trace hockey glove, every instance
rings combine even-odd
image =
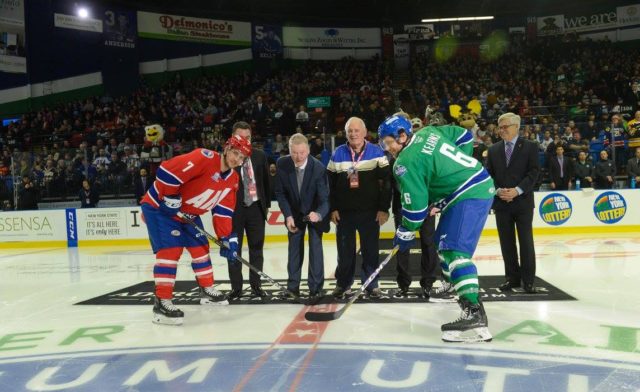
[[[170,217],[175,217],[180,210],[182,204],[181,195],[173,195],[171,196],[164,196],[163,201],[161,202],[159,207],[162,212]]]
[[[223,245],[220,249],[220,256],[226,258],[229,263],[231,264],[235,263],[238,255],[239,246],[238,239],[236,234],[232,233],[228,237],[224,237],[221,239]]]
[[[393,240],[393,246],[399,246],[399,252],[404,252],[409,250],[413,245],[415,237],[415,232],[408,230],[400,225],[396,231],[395,236]]]

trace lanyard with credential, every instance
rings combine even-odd
[[[366,140],[362,150],[357,160],[355,157],[355,153],[349,145],[349,149],[351,153],[352,163],[353,163],[352,167],[348,170],[348,178],[351,189],[355,189],[359,188],[359,177],[357,169],[358,164],[363,157],[365,153],[367,146]]]

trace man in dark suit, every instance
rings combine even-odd
[[[261,150],[253,148],[251,157],[244,162],[242,166],[236,168],[241,179],[236,196],[236,205],[232,220],[233,232],[237,234],[240,248],[239,255],[241,255],[245,231],[246,232],[249,254],[249,262],[258,269],[262,270],[264,261],[263,250],[265,235],[265,224],[271,203],[268,173],[268,163],[265,153]],[[229,299],[241,297],[243,280],[241,263],[229,263],[229,273],[232,289],[228,294]],[[252,295],[262,297],[267,295],[261,288],[260,276],[251,270],[250,275],[250,283]],[[232,134],[251,139],[251,129],[248,123],[240,121],[233,125]]]
[[[140,201],[141,199],[152,185],[155,179],[148,175],[146,168],[141,168],[137,177],[136,175],[134,182],[135,196],[137,204],[140,205]]]
[[[550,185],[552,190],[568,190],[572,184],[571,180],[573,176],[573,165],[570,159],[564,155],[564,147],[558,144],[555,148],[555,155],[549,158],[548,162],[550,179]]]
[[[533,192],[539,173],[539,164],[537,144],[519,137],[520,116],[510,112],[499,116],[498,123],[501,140],[490,147],[488,151],[487,169],[494,180],[497,190],[493,205],[505,269],[506,280],[499,288],[506,291],[524,284],[525,291],[529,293],[535,293],[536,289],[534,285],[536,261],[532,229],[533,214],[535,209]],[[520,248],[520,264],[518,260],[518,251],[516,245],[516,229]]]
[[[257,96],[256,103],[252,110],[252,118],[256,125],[256,130],[259,135],[263,136],[265,135],[266,127],[270,121],[271,113],[270,109],[263,101],[262,96]]]
[[[315,299],[322,295],[324,279],[324,265],[322,241],[322,234],[329,231],[329,220],[325,219],[329,212],[329,189],[325,166],[320,161],[309,155],[310,149],[307,138],[299,133],[290,136],[289,145],[290,155],[282,157],[277,161],[277,171],[275,185],[275,191],[279,206],[285,217],[285,222],[288,232],[288,290],[300,296],[299,287],[304,255],[304,238],[307,227],[309,234],[309,250],[308,283],[311,299]]]

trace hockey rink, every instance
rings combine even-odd
[[[180,306],[185,312],[184,326],[168,326],[152,324],[152,305],[76,305],[77,303],[152,279],[153,256],[148,246],[4,249],[0,253],[0,301],[3,314],[0,324],[0,391],[482,391],[640,391],[640,291],[640,236],[636,233],[604,233],[596,235],[536,235],[537,275],[577,299],[572,301],[484,302],[494,340],[490,343],[454,344],[441,342],[440,325],[458,318],[459,308],[455,303],[354,304],[340,319],[323,324],[304,321],[305,306],[290,304],[272,305]],[[476,254],[479,275],[503,275],[503,268],[497,236],[483,236]],[[286,243],[265,244],[265,272],[275,278],[286,278]],[[329,279],[335,266],[335,241],[327,239],[325,243],[326,274]],[[214,272],[217,280],[227,280],[227,265],[212,245]],[[179,266],[177,279],[186,281],[194,279],[186,253]]]

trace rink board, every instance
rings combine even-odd
[[[139,206],[129,207],[82,209],[71,208],[54,210],[0,212],[0,248],[20,247],[35,247],[127,245],[148,244],[146,227]],[[533,224],[535,233],[540,234],[598,232],[631,232],[640,231],[640,189],[610,190],[598,190],[588,189],[579,191],[551,192],[536,192],[535,197],[536,205]],[[287,234],[284,224],[284,217],[276,202],[272,202],[266,226],[267,241],[286,241]],[[490,215],[484,227],[483,235],[496,235],[495,219]],[[391,219],[382,226],[381,237],[386,238],[392,237],[394,229]],[[214,234],[211,219],[203,219],[206,230]],[[331,232],[325,235],[325,239],[333,239],[336,228],[332,225]]]

